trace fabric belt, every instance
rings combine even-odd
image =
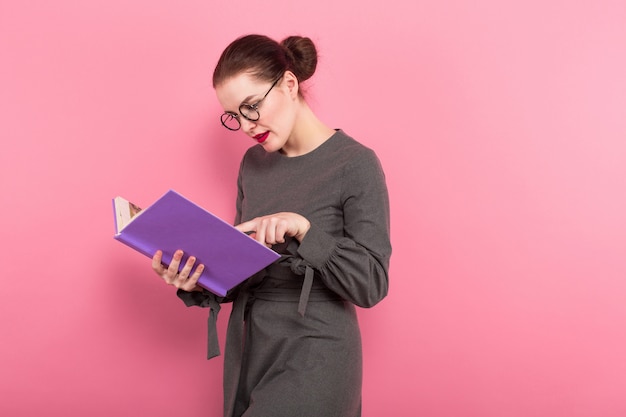
[[[227,334],[227,338],[235,337],[243,332],[243,324],[248,306],[256,299],[281,302],[298,302],[298,312],[303,318],[309,301],[323,301],[340,300],[341,298],[323,286],[314,287],[314,271],[311,266],[295,261],[293,257],[285,257],[250,278],[237,289],[238,293],[233,306]],[[180,289],[177,294],[188,306],[197,306],[209,309],[207,325],[207,360],[221,355],[217,333],[217,319],[221,306],[220,298],[214,294],[207,291],[199,292],[186,292]],[[299,281],[296,277],[304,275],[303,281]]]

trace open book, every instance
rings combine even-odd
[[[162,250],[163,254],[162,262],[166,265],[170,263],[176,250],[183,250],[185,255],[180,264],[182,268],[188,257],[194,255],[197,259],[195,265],[204,264],[205,268],[198,282],[200,286],[220,296],[225,296],[228,291],[281,257],[278,254],[174,191],[170,190],[150,206],[142,210],[136,205],[121,197],[113,198],[116,232],[113,238],[151,258],[157,250]]]

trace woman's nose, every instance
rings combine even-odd
[[[250,133],[252,129],[256,126],[256,122],[250,121],[249,120],[242,117],[240,121],[241,126],[242,130],[248,134]]]

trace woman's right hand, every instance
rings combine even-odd
[[[152,259],[152,268],[167,284],[186,291],[202,291],[201,287],[196,284],[205,266],[201,264],[194,269],[194,265],[196,261],[195,256],[190,256],[184,266],[179,273],[179,266],[184,254],[182,250],[177,250],[174,254],[172,261],[169,266],[162,265],[162,251],[158,250],[154,255]]]

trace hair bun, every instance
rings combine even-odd
[[[318,57],[316,48],[310,38],[299,36],[290,36],[280,43],[264,35],[250,34],[238,38],[229,44],[221,55],[213,73],[213,86],[215,87],[229,78],[244,73],[249,74],[257,79],[271,83],[283,75],[285,71],[291,71],[301,83],[313,75],[316,69]]]
[[[280,43],[286,51],[286,56],[291,65],[290,66],[300,83],[310,78],[314,73],[316,69],[318,58],[317,50],[311,39],[307,37],[297,36],[289,36]]]

